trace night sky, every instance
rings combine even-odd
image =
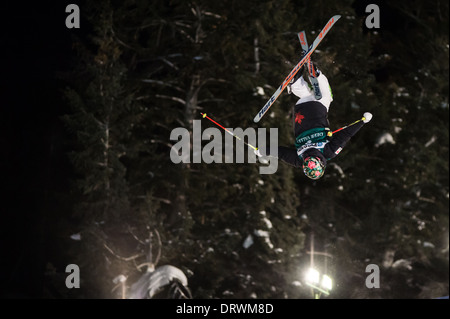
[[[69,170],[64,148],[64,129],[58,118],[67,111],[62,100],[60,91],[65,82],[58,78],[58,73],[68,69],[71,61],[71,44],[70,31],[65,26],[65,1],[50,1],[23,4],[15,1],[8,1],[0,3],[2,49],[0,70],[2,74],[0,90],[1,102],[0,112],[1,128],[0,140],[1,146],[1,164],[3,175],[1,186],[2,217],[0,237],[2,250],[1,295],[8,297],[35,297],[40,295],[40,285],[42,278],[42,259],[49,251],[43,251],[42,241],[49,237],[44,234],[49,231],[49,221],[43,213],[54,207],[47,194],[52,190],[67,191]]]

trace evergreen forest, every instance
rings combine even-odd
[[[5,298],[127,298],[133,284],[149,272],[166,264],[178,268],[187,279],[185,298],[203,299],[313,299],[315,290],[305,282],[305,271],[311,266],[332,278],[333,289],[321,299],[429,299],[448,296],[449,250],[449,2],[444,0],[374,1],[360,0],[318,1],[272,0],[185,0],[101,0],[76,2],[80,10],[80,27],[70,29],[65,26],[67,1],[54,1],[23,14],[19,5],[2,4],[2,13],[11,18],[1,23],[7,57],[1,67],[12,76],[2,78],[2,172],[3,217],[1,232],[4,262],[1,295]],[[233,129],[277,129],[279,145],[293,147],[292,110],[297,98],[284,91],[258,124],[252,120],[302,57],[297,33],[305,29],[310,45],[333,15],[342,15],[310,58],[328,78],[334,99],[328,115],[332,131],[359,120],[364,112],[371,112],[374,118],[355,135],[338,156],[329,162],[324,176],[316,181],[308,179],[302,171],[279,161],[275,174],[260,174],[264,163],[247,161],[254,151],[245,146],[245,163],[225,162],[225,154],[218,154],[221,164],[192,160],[209,145],[206,139],[195,150],[194,125],[201,123],[201,132],[216,127],[225,142],[228,133],[202,116],[203,112],[226,128]],[[170,155],[178,140],[170,136],[177,127],[187,132],[189,161],[174,163]],[[66,265],[78,265],[81,279],[79,289],[66,288]],[[378,27],[368,28],[366,7],[376,3],[380,13]],[[375,264],[379,275],[378,287],[367,287],[372,274],[367,266]],[[244,148],[243,142],[232,138],[235,148]],[[165,290],[155,297],[167,297]]]

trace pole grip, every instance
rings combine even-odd
[[[362,118],[346,126],[340,128],[332,132],[331,135],[348,127],[358,123],[358,122],[366,120],[365,119],[365,117],[362,117]]]

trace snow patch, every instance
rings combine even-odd
[[[394,132],[397,134],[401,132],[402,130],[402,128],[397,126],[394,127]]]
[[[437,139],[437,138],[434,134],[429,141],[425,144],[426,149],[427,148],[434,143]]]
[[[404,259],[399,259],[392,264],[392,268],[401,269],[403,269],[412,270],[411,261]]]
[[[222,236],[226,235],[224,236],[235,236],[240,235],[239,232],[236,231],[232,232],[229,228],[225,228],[227,229],[224,229],[224,234],[223,232]]]
[[[258,237],[269,237],[269,232],[264,230],[260,230],[256,229],[255,231],[254,229],[254,235]]]
[[[266,225],[268,229],[271,229],[273,226],[271,222],[268,218],[264,217],[263,220],[263,221]]]
[[[261,96],[265,96],[265,93],[263,88],[259,86],[257,87],[256,88],[256,94]]]
[[[407,91],[405,87],[400,87],[396,90],[398,91],[394,94],[398,97],[403,97],[401,96],[407,97],[411,96],[410,95]],[[428,76],[428,74],[425,74],[425,76]]]
[[[435,245],[429,242],[424,242],[423,245],[424,247],[431,248],[435,248]]]
[[[391,267],[394,261],[395,254],[395,250],[391,249],[387,249],[385,252],[382,264],[383,266],[383,267],[387,268]]]
[[[252,235],[248,235],[246,239],[244,240],[243,247],[244,249],[248,249],[249,247],[253,245],[254,241]]]
[[[330,166],[337,170],[340,175],[341,178],[344,178],[345,176],[345,174],[343,170],[338,164],[332,162],[328,164]]]
[[[264,238],[264,242],[267,244],[270,249],[273,249],[274,247],[270,240],[269,233],[268,231],[260,230],[254,230],[254,235],[258,237]]]
[[[379,136],[375,145],[377,148],[382,145],[388,143],[392,144],[396,144],[396,143],[393,137],[390,133],[386,132]]]
[[[187,278],[183,272],[179,268],[169,265],[163,265],[152,272],[148,272],[142,275],[138,281],[133,284],[130,288],[129,299],[143,299],[147,297],[151,298],[154,295],[163,287],[170,284],[174,280],[178,280],[183,286],[187,287],[188,282]]]
[[[126,278],[123,274],[121,274],[117,276],[113,279],[113,283],[116,284],[125,282],[127,280],[127,276]]]
[[[81,234],[79,233],[75,234],[73,234],[69,237],[73,240],[78,241],[82,240],[81,239]]]
[[[233,292],[229,290],[225,290],[222,294],[224,296],[232,296],[235,294]]]
[[[259,213],[263,216],[262,220],[266,225],[267,229],[271,229],[273,226],[271,222],[266,216],[266,211],[260,211]]]

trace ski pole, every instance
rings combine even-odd
[[[346,126],[340,128],[332,132],[331,131],[331,135],[344,129],[348,127],[356,124],[361,121],[363,121],[367,118],[363,117],[362,118]]]
[[[250,144],[249,144],[233,133],[229,130],[218,123],[209,117],[208,117],[206,113],[200,113],[203,117],[209,120],[226,131],[228,133],[240,141],[244,142],[243,143],[256,151],[258,150],[258,148]]]

